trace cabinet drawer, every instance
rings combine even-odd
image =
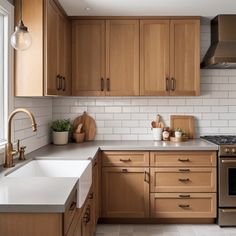
[[[72,221],[76,213],[76,208],[77,210],[76,205],[77,200],[76,198],[76,194],[75,194],[69,203],[64,214],[64,233],[66,234],[72,223]]]
[[[187,193],[189,194],[183,193],[152,193],[150,197],[151,199],[151,217],[156,218],[216,218],[216,193]]]
[[[102,155],[102,166],[122,166],[120,167],[127,166],[138,166],[136,167],[143,166],[149,166],[149,152],[103,152]]]
[[[151,192],[216,192],[216,168],[151,168]]]
[[[194,166],[205,167],[216,166],[216,152],[208,151],[197,152],[191,151],[193,152],[151,152],[150,156],[150,160],[151,166],[165,167],[176,166]]]

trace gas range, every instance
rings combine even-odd
[[[200,137],[203,139],[213,143],[219,145],[218,160],[218,166],[217,164],[218,170],[218,224],[221,226],[236,226],[236,136],[231,135],[229,136],[224,135],[220,136],[206,136]]]
[[[201,138],[208,141],[213,143],[219,145],[219,156],[235,157],[236,155],[236,136],[232,135],[222,135],[220,136],[202,136]]]

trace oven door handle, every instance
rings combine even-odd
[[[221,160],[222,163],[236,163],[236,160]]]
[[[236,211],[236,209],[221,209],[222,212],[227,213],[235,213]]]

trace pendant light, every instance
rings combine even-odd
[[[28,49],[31,45],[32,40],[30,35],[28,31],[28,29],[24,24],[22,18],[22,0],[20,0],[20,19],[18,24],[15,28],[15,32],[12,34],[11,39],[11,43],[12,47],[16,49],[17,50],[22,51]]]

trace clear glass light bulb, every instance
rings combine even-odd
[[[15,32],[12,34],[11,39],[11,45],[17,50],[24,50],[28,49],[31,45],[32,41],[32,39],[27,29],[24,25],[22,21],[20,21],[18,25],[19,26],[16,26]]]

